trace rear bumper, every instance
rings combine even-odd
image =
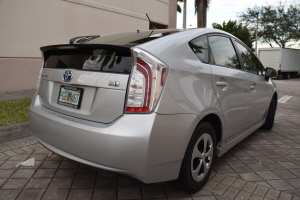
[[[170,180],[177,179],[184,154],[191,135],[198,121],[194,114],[160,115],[155,113],[149,114],[125,114],[111,124],[103,124],[79,119],[55,112],[41,106],[38,95],[35,95],[30,106],[30,126],[32,134],[36,137],[39,142],[52,151],[67,158],[89,165],[99,168],[128,175],[145,183],[161,182]]]

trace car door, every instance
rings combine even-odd
[[[249,73],[242,70],[242,68],[238,57],[231,40],[229,37],[222,35],[209,35],[209,45],[211,50],[212,58],[211,62],[212,78],[212,83],[217,96],[221,106],[224,115],[225,123],[225,142],[228,142],[244,132],[250,125],[249,120],[250,107],[251,103],[250,98],[250,78]]]
[[[234,41],[240,55],[244,69],[248,74],[251,78],[250,85],[251,107],[249,115],[249,122],[253,125],[264,119],[264,115],[269,107],[272,88],[270,83],[265,79],[265,70],[264,68],[256,56],[248,49],[244,45],[237,41]]]

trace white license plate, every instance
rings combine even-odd
[[[81,101],[83,94],[84,89],[83,88],[79,88],[70,86],[67,86],[61,85],[60,89],[57,103],[61,105],[62,105],[73,108],[80,109]]]

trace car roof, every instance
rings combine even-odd
[[[131,47],[139,45],[161,38],[172,35],[173,37],[178,34],[179,35],[183,35],[190,36],[190,39],[193,39],[195,36],[205,34],[212,33],[229,35],[235,38],[233,35],[228,34],[228,33],[218,29],[208,28],[193,28],[191,29],[159,29],[142,31],[138,30],[133,32],[126,32],[114,34],[103,35],[95,39],[93,39],[83,43],[81,44],[99,44],[114,45]]]

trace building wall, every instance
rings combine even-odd
[[[147,12],[153,22],[168,26],[169,22],[169,0],[59,0],[0,0],[0,71],[0,92],[34,89],[36,85],[37,76],[42,64],[41,60],[41,56],[39,48],[42,46],[55,44],[68,43],[72,37],[84,35],[101,35],[120,32],[149,29],[149,23],[145,14]],[[175,0],[170,0],[174,8],[174,4]],[[172,25],[174,29],[174,23]]]

